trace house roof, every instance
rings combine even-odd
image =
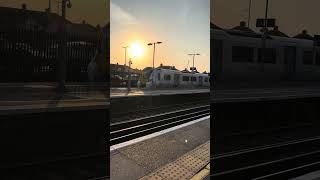
[[[266,32],[267,35],[274,36],[289,37],[289,36],[284,33],[280,31],[279,30],[278,26],[274,27],[274,29]]]
[[[295,36],[294,37],[294,38],[303,39],[313,40],[314,38],[310,35],[308,34],[307,30],[303,30],[301,33]]]

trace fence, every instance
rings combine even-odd
[[[40,31],[12,28],[0,28],[0,82],[53,82],[58,80],[57,69],[60,46],[62,42],[59,34]],[[88,64],[94,56],[96,49],[97,40],[95,34],[91,35],[85,35],[73,34],[67,33],[66,58],[66,81],[73,82],[83,82],[88,81],[87,68]]]

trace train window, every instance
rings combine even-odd
[[[261,48],[259,48],[258,51],[258,62],[262,62],[263,61],[265,63],[269,63],[276,64],[276,49],[274,48],[267,48],[263,49],[265,50],[265,55],[263,59],[262,56],[263,53]]]
[[[158,73],[158,81],[160,81],[160,73]]]
[[[171,80],[171,75],[164,75],[164,80],[169,81]]]
[[[194,81],[192,82],[197,81],[197,77],[191,77],[191,81]]]
[[[250,47],[237,46],[233,46],[232,49],[232,61],[235,62],[253,62],[253,55],[254,49]]]
[[[303,64],[308,65],[312,65],[313,63],[313,51],[304,51],[303,54]]]
[[[208,78],[206,78],[205,77],[204,82],[208,82]]]
[[[182,81],[189,81],[190,79],[190,77],[188,76],[183,76],[182,79]]]

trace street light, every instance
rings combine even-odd
[[[61,11],[62,13],[62,17],[64,21],[61,22],[61,30],[60,28],[61,34],[61,39],[60,52],[59,65],[58,71],[59,77],[59,81],[57,89],[58,92],[65,92],[66,88],[65,86],[66,72],[66,49],[67,44],[66,29],[66,21],[65,23],[66,15],[66,8],[71,8],[72,6],[71,1],[69,0],[62,0],[62,7]]]
[[[131,72],[132,74],[131,69],[131,65],[133,64],[132,60],[134,57],[130,58],[129,59],[129,63],[128,61],[129,67],[128,82],[128,91],[131,91]]]
[[[129,46],[123,46],[125,47],[121,47],[125,49],[125,67],[126,65],[126,60],[127,48],[129,48]]]
[[[264,64],[266,52],[266,48],[267,44],[266,46],[267,33],[266,35],[268,26],[267,22],[268,16],[269,0],[266,0],[265,14],[264,25],[264,30],[263,32],[261,53],[262,53],[261,62],[261,71],[264,72]]]
[[[193,56],[193,62],[192,73],[194,73],[194,67],[195,69],[194,65],[194,62],[195,56],[199,56],[201,54],[197,53],[194,53],[196,54],[189,54],[187,55]]]
[[[195,56],[199,56],[201,54],[197,53],[193,53],[195,54],[188,54],[189,56],[193,56],[193,63],[192,72],[192,76],[191,80],[192,86],[193,88],[193,76],[195,67],[194,66],[194,62]]]
[[[249,10],[248,15],[248,28],[250,28],[251,14],[251,10],[252,0],[249,0],[249,8],[248,12]]]
[[[156,44],[160,44],[163,43],[159,41],[157,42],[149,43],[146,45],[151,46],[153,45],[154,46],[153,53],[153,70],[152,85],[152,89],[154,86],[154,78],[155,74],[154,76],[155,72],[154,71],[155,67],[154,69],[155,55],[155,50]]]

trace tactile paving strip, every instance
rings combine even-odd
[[[210,159],[210,141],[208,141],[195,149],[187,153],[178,159],[173,162],[166,165],[160,168],[154,172],[144,177],[140,179],[142,180],[154,180],[171,180],[190,179],[202,169],[206,167],[209,163]]]
[[[186,155],[186,156],[177,160],[176,163],[183,167],[188,169],[190,170],[194,173],[196,173],[202,169],[203,167],[207,165],[206,161],[204,161],[191,155]]]
[[[210,160],[210,149],[208,148],[198,148],[200,149],[196,149],[192,152],[192,156],[196,158],[200,159],[206,162],[206,164],[208,164]]]
[[[187,169],[181,166],[180,166],[176,163],[171,163],[167,165],[158,170],[155,174],[163,178],[163,179],[178,180],[186,179],[190,179],[194,174]]]

